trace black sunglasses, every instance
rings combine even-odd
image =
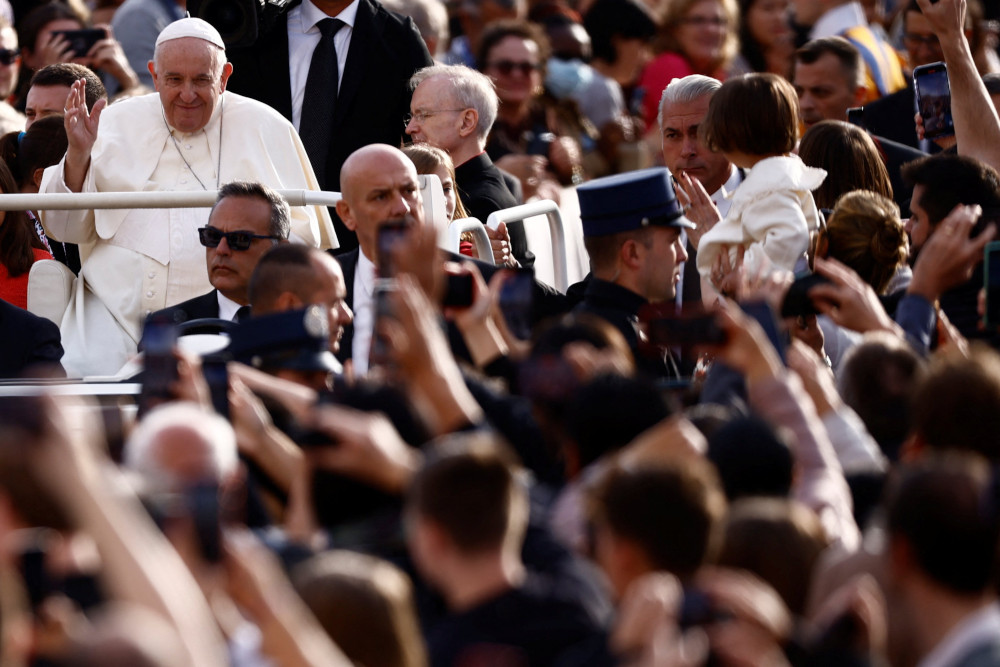
[[[19,56],[20,52],[19,49],[4,49],[0,49],[0,64],[7,66],[14,64]]]
[[[488,67],[494,68],[502,74],[506,76],[517,70],[521,72],[522,75],[527,76],[541,67],[537,64],[526,62],[517,62],[509,60],[501,60],[489,64]]]
[[[217,248],[223,238],[225,238],[230,249],[236,251],[241,251],[248,250],[254,239],[270,239],[276,241],[282,240],[280,237],[272,235],[258,235],[245,230],[240,230],[225,232],[212,226],[204,227],[198,229],[200,243],[204,246],[210,248]]]

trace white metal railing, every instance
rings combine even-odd
[[[218,192],[214,190],[207,191],[171,192],[148,191],[138,192],[62,193],[18,194],[0,194],[0,210],[65,210],[143,208],[209,208],[217,201]],[[320,205],[333,206],[342,198],[340,192],[331,192],[304,190],[277,190],[279,194],[292,206]]]
[[[568,273],[568,257],[562,218],[558,205],[553,200],[539,200],[491,213],[485,225],[491,229],[496,229],[500,222],[508,223],[514,221],[521,221],[534,216],[546,215],[549,225],[553,254],[553,264],[555,284],[556,289],[565,293],[569,286]]]
[[[478,256],[481,261],[491,264],[495,264],[491,243],[483,223],[475,218],[463,218],[451,222],[448,228],[448,244],[447,249],[458,254],[462,234],[467,231],[473,234]]]

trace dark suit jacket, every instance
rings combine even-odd
[[[902,217],[909,217],[909,204],[912,194],[912,186],[907,184],[901,174],[901,169],[904,164],[926,156],[927,154],[911,147],[873,134],[872,137],[883,156],[893,190],[893,199],[900,208]]]
[[[920,146],[913,120],[915,113],[915,95],[912,81],[907,87],[864,106],[863,118],[866,129],[873,134],[910,147],[918,150]]]
[[[217,290],[213,289],[211,292],[153,313],[147,319],[153,319],[164,320],[178,324],[191,320],[207,318],[219,318],[219,312]]]
[[[490,214],[502,209],[510,208],[519,204],[506,184],[505,173],[495,166],[485,151],[455,168],[456,185],[462,202],[469,215],[478,219],[485,224]],[[522,266],[529,267],[534,263],[534,256],[528,250],[523,221],[518,221],[507,224],[511,245],[511,251]]]
[[[3,300],[0,300],[0,378],[15,378],[32,374],[33,367],[40,366],[46,368],[46,374],[53,372],[58,375],[65,375],[60,362],[64,352],[59,329],[55,324],[47,319],[39,317]]]
[[[327,191],[340,191],[340,170],[347,157],[357,149],[372,143],[384,143],[399,147],[404,135],[403,118],[409,113],[410,91],[407,83],[415,70],[434,64],[412,20],[389,12],[374,0],[360,0],[349,51],[339,90],[324,178],[320,184]],[[228,83],[228,89],[268,104],[291,121],[292,111],[288,51],[287,15],[283,13],[254,45],[240,49],[229,49],[226,54],[235,67]],[[334,223],[343,251],[357,246],[356,236],[335,218]]]

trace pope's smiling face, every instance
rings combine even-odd
[[[167,121],[171,127],[186,133],[196,132],[207,125],[222,94],[232,70],[232,65],[225,61],[225,55],[222,50],[207,41],[191,37],[186,37],[163,42],[158,48],[149,66]]]

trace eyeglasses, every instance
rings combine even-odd
[[[933,35],[925,35],[910,33],[906,33],[903,37],[903,41],[915,46],[920,45],[931,47],[939,47],[939,40],[937,36]]]
[[[496,69],[502,75],[507,76],[511,74],[516,70],[520,72],[523,76],[528,76],[533,72],[539,70],[540,66],[536,63],[524,62],[518,62],[507,60],[500,60],[487,65],[487,67]]]
[[[17,60],[20,54],[19,49],[0,49],[0,64],[7,66],[14,64]]]
[[[408,126],[412,121],[416,121],[418,124],[422,124],[430,117],[438,114],[450,112],[461,112],[466,110],[466,108],[461,108],[459,109],[446,109],[426,111],[420,111],[414,114],[407,114],[404,118],[404,127]]]
[[[210,226],[198,228],[200,244],[209,248],[214,248],[218,247],[224,237],[230,249],[236,251],[243,251],[248,250],[254,239],[268,239],[276,241],[282,240],[280,237],[272,235],[258,235],[246,230],[240,230],[225,232],[217,228]]]
[[[728,25],[728,20],[724,17],[691,16],[693,17],[687,17],[680,20],[681,24],[697,26],[698,27],[710,26],[715,27],[723,27]]]

